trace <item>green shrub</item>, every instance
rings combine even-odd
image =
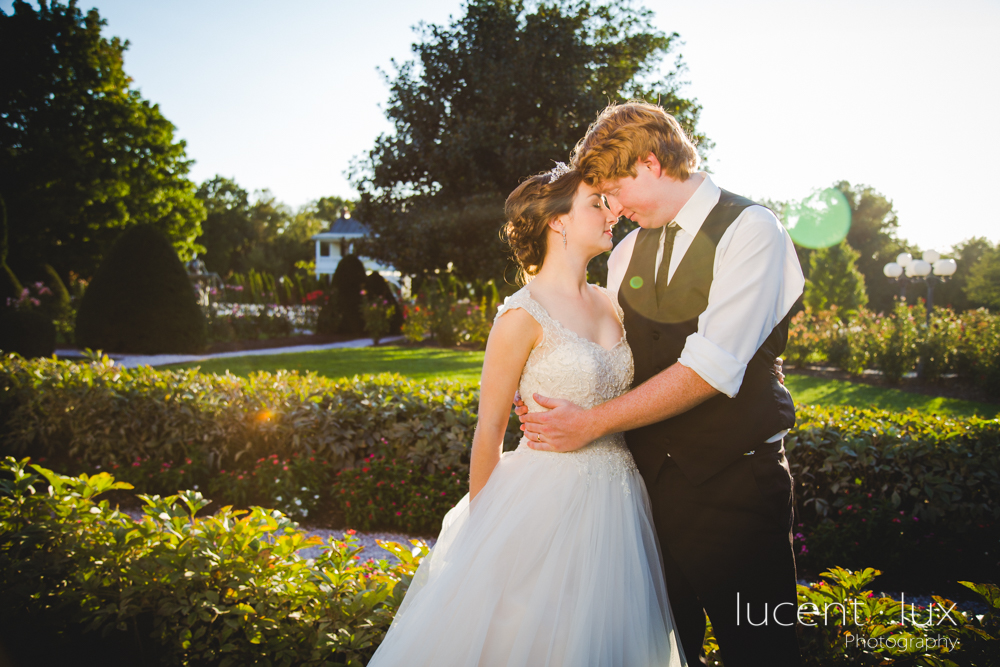
[[[854,571],[836,567],[821,574],[825,580],[808,586],[798,585],[799,641],[804,667],[844,667],[856,665],[956,665],[984,666],[994,665],[1000,642],[1000,589],[991,584],[961,583],[985,603],[988,611],[981,617],[959,610],[954,602],[935,595],[928,609],[871,592],[870,584],[881,572],[870,567]]]
[[[364,323],[365,332],[373,341],[376,346],[384,337],[390,333],[398,306],[381,296],[377,295],[370,295],[366,292],[362,292],[361,312]]]
[[[375,297],[385,300],[388,306],[394,309],[389,319],[389,324],[386,335],[394,336],[400,333],[403,322],[403,313],[392,287],[377,271],[372,271],[365,279],[364,290],[369,304]]]
[[[474,384],[446,382],[419,383],[388,375],[337,381],[297,373],[257,374],[244,378],[142,368],[122,370],[106,359],[78,365],[46,358],[30,361],[14,358],[0,364],[0,443],[3,453],[40,459],[61,472],[112,471],[144,492],[165,494],[197,486],[227,504],[265,504],[302,518],[347,515],[339,491],[345,485],[375,506],[385,489],[377,484],[403,472],[388,472],[386,466],[404,466],[429,485],[441,470],[449,469],[465,482],[479,394]],[[800,560],[812,572],[834,565],[857,567],[869,564],[911,575],[925,558],[940,564],[941,575],[996,567],[1000,520],[1000,421],[944,418],[917,414],[799,406],[799,423],[785,439],[796,487]],[[448,486],[444,496],[423,493],[408,500],[415,515],[384,513],[350,517],[384,528],[411,530],[416,515],[431,526],[455,503]],[[505,447],[512,448],[520,438],[517,419],[510,420]],[[366,467],[371,472],[353,481],[335,473]],[[372,455],[384,458],[379,466],[366,465]]]
[[[379,543],[400,561],[393,566],[386,560],[360,562],[353,530],[330,542],[313,561],[298,557],[299,548],[321,544],[317,537],[309,539],[282,513],[255,507],[246,513],[224,508],[209,518],[196,515],[208,503],[199,493],[187,491],[166,498],[142,496],[144,517],[137,522],[99,498],[106,492],[129,487],[108,475],[68,477],[8,457],[0,466],[0,637],[25,664],[76,663],[86,648],[105,661],[149,665],[364,665],[382,640],[422,558],[428,554],[426,545],[414,539],[412,548],[394,543]],[[869,591],[878,571],[835,568],[821,574],[826,581],[798,588],[800,642],[804,666],[827,667],[854,665],[994,665],[1000,633],[1000,590],[995,585],[961,582],[984,602],[988,612],[980,617],[959,610],[951,601],[935,595],[936,614]],[[711,664],[719,664],[718,644],[709,625],[705,646]],[[948,638],[949,652],[911,640],[930,636]]]
[[[992,313],[985,309],[963,312],[961,324],[961,334],[957,349],[956,369],[962,376],[970,378],[978,385],[995,395],[1000,395],[1000,313]]]
[[[959,419],[922,415],[912,410],[902,413],[844,408],[798,407],[798,424],[785,441],[796,486],[798,557],[802,566],[816,571],[836,564],[854,568],[866,563],[894,571],[893,577],[946,580],[996,570],[1000,555],[997,544],[1000,539],[1000,420]]]
[[[962,323],[960,317],[949,308],[938,308],[933,311],[929,329],[923,328],[919,348],[920,357],[922,361],[922,378],[931,381],[939,380],[943,375],[950,372],[955,368],[959,351],[959,343],[962,337]]]
[[[882,371],[884,378],[890,383],[896,383],[906,374],[914,370],[919,359],[921,334],[920,329],[926,317],[923,305],[911,306],[902,301],[897,302],[892,315],[876,318],[873,336],[869,339],[875,346],[875,367]]]
[[[82,347],[118,352],[130,352],[147,354],[197,352],[205,346],[205,321],[190,280],[171,243],[162,232],[149,225],[138,225],[123,232],[114,245],[85,292],[80,304],[76,324],[77,343]]]
[[[332,278],[332,282],[337,294],[336,306],[339,311],[339,320],[336,333],[355,336],[360,336],[364,330],[364,321],[361,313],[362,297],[361,293],[364,289],[368,276],[360,259],[353,255],[347,255],[340,260]]]
[[[846,354],[846,334],[838,306],[831,306],[830,309],[814,312],[808,308],[796,314],[790,322],[788,341],[783,355],[787,363],[800,368],[806,364],[827,363],[838,365],[843,362]]]
[[[106,474],[73,478],[8,458],[3,464],[0,479],[0,618],[5,635],[21,629],[73,656],[79,636],[101,636],[133,658],[132,664],[191,665],[363,665],[379,644],[427,547],[421,544],[415,554],[397,544],[384,544],[401,562],[360,562],[355,539],[347,533],[342,540],[331,540],[318,558],[308,561],[296,555],[297,549],[322,543],[316,538],[307,539],[294,523],[279,512],[256,507],[245,513],[224,508],[211,517],[196,518],[195,514],[208,503],[199,493],[188,491],[165,498],[142,496],[145,517],[138,522],[97,498],[104,492],[129,487]],[[32,646],[34,664],[54,664],[38,660],[38,652],[53,651],[53,646]]]
[[[814,313],[807,310],[796,314],[791,321],[785,357],[790,364],[797,366],[808,363],[826,363],[858,375],[869,369],[880,369],[888,381],[893,382],[917,368],[918,360],[922,362],[922,378],[933,381],[952,373],[992,393],[1000,393],[1000,316],[983,309],[956,313],[947,308],[935,308],[928,328],[923,303],[909,305],[905,302],[896,302],[893,313],[878,316],[862,307],[845,322],[839,322],[837,310]]]
[[[51,356],[54,352],[56,343],[56,328],[51,320],[36,310],[8,309],[0,309],[0,349],[5,353],[17,353],[27,358]]]
[[[365,530],[383,526],[392,526],[411,534],[436,534],[440,529],[443,514],[460,500],[468,491],[468,467],[442,467],[432,474],[426,474],[408,462],[371,455],[357,468],[338,472],[334,479],[333,494],[349,525]]]

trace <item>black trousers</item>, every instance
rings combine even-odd
[[[646,480],[664,561],[667,590],[677,630],[689,664],[696,665],[704,662],[705,612],[711,620],[725,667],[763,666],[778,667],[800,665],[795,625],[797,607],[795,563],[792,547],[792,481],[782,442],[760,445],[753,455],[745,456],[700,485],[691,484],[669,457],[654,480]]]

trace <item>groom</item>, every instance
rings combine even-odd
[[[799,665],[796,637],[796,577],[791,540],[792,482],[782,440],[794,423],[794,403],[771,369],[787,342],[789,312],[805,284],[791,239],[771,211],[720,188],[698,167],[698,153],[675,119],[658,106],[639,102],[611,106],[602,112],[573,152],[574,167],[605,194],[613,213],[630,218],[640,226],[617,246],[608,261],[608,286],[624,310],[624,325],[635,359],[635,378],[631,392],[588,410],[563,400],[535,397],[549,411],[519,415],[533,449],[570,452],[603,435],[622,431],[648,490],[664,561],[667,589],[678,634],[689,663],[701,661],[707,611],[727,667]]]

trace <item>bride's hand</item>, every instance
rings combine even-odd
[[[522,423],[521,428],[527,438],[529,447],[536,450],[544,451],[565,452],[577,450],[593,440],[588,434],[590,424],[586,416],[586,410],[566,400],[560,399],[551,399],[534,393],[534,400],[541,406],[550,409],[547,411],[521,414],[518,410],[519,418]]]
[[[516,391],[514,397],[514,411],[519,417],[528,413],[528,409],[521,397],[519,391]]]

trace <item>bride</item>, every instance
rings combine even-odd
[[[512,400],[518,389],[530,411],[544,410],[530,398],[536,393],[567,399],[587,408],[627,392],[633,376],[633,360],[622,326],[620,309],[604,289],[585,282],[588,260],[612,248],[611,230],[616,221],[599,192],[585,183],[579,173],[560,163],[554,169],[524,181],[506,201],[506,237],[528,283],[500,306],[485,352],[477,427],[471,453],[470,491],[446,516],[436,546],[421,564],[389,630],[369,665],[528,666],[677,666],[686,664],[674,630],[646,489],[620,433],[604,437],[571,454],[531,450],[523,438],[516,451],[500,454]]]

